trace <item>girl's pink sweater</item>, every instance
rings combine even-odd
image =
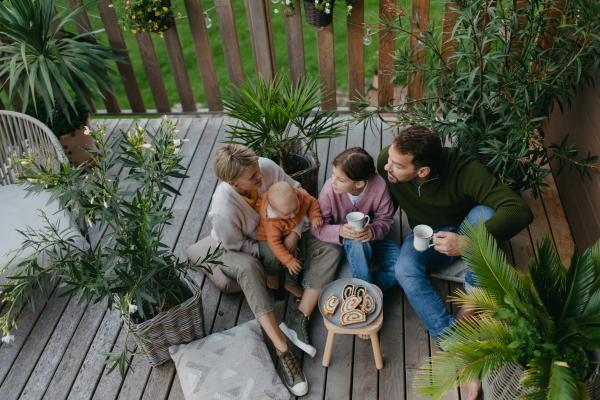
[[[347,194],[334,194],[331,179],[327,180],[319,196],[318,200],[324,224],[319,228],[311,228],[312,234],[321,241],[343,245],[345,239],[339,236],[340,226],[346,223],[346,214],[355,211],[359,211],[370,217],[369,227],[371,227],[374,236],[373,240],[381,240],[388,234],[393,225],[393,203],[385,181],[380,175],[376,174],[368,183],[365,194],[354,207]]]

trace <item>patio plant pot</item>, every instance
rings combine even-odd
[[[83,163],[87,163],[89,165],[93,164],[93,160],[90,154],[86,152],[83,148],[92,148],[96,142],[92,136],[84,134],[86,127],[91,127],[89,117],[88,118],[87,123],[72,133],[59,136],[59,141],[72,166],[77,166]],[[55,134],[60,134],[60,132],[55,132]]]
[[[132,333],[147,340],[137,344],[142,345],[146,357],[151,366],[156,366],[162,364],[170,359],[169,347],[173,345],[188,343],[206,336],[201,291],[199,287],[191,280],[181,276],[182,281],[188,286],[192,295],[189,299],[165,312],[161,312],[153,318],[138,324],[134,323],[133,318],[128,321],[129,316],[123,316],[124,322]]]
[[[523,366],[518,363],[513,363],[503,368],[499,371],[493,374],[487,375],[482,382],[482,399],[487,400],[512,400],[529,392],[518,388],[519,382],[523,376],[524,372]],[[596,399],[600,398],[600,369],[598,364],[591,374],[585,381],[590,399]],[[589,361],[600,361],[600,352],[588,352]]]
[[[301,184],[302,188],[308,192],[312,196],[316,198],[318,197],[318,179],[320,164],[316,159],[315,152],[311,149],[305,155],[301,155],[303,146],[299,141],[297,141],[291,145],[290,151],[293,162],[306,165],[306,168],[296,172],[289,174],[290,177]]]
[[[331,8],[331,13],[328,14],[323,11],[316,8],[314,2],[304,0],[304,4],[305,18],[307,23],[311,26],[319,28],[324,27],[332,23],[333,17],[333,8],[335,3],[333,0],[330,2]]]

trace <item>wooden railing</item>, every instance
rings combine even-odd
[[[186,10],[208,108],[197,110],[189,73],[186,66],[176,24],[164,32],[164,41],[181,105],[181,111],[172,111],[150,32],[135,33],[136,40],[145,72],[145,77],[137,77],[128,54],[135,49],[128,49],[111,0],[101,0],[97,6],[110,46],[123,49],[128,63],[118,63],[117,65],[131,109],[123,111],[113,89],[103,91],[105,110],[94,110],[96,115],[149,115],[169,113],[174,114],[192,114],[222,111],[217,75],[201,0],[184,0]],[[267,79],[278,70],[276,61],[269,0],[245,0],[251,39],[255,70]],[[366,31],[362,28],[364,20],[364,0],[354,2],[351,15],[347,17],[348,78],[350,99],[354,98],[356,93],[365,94],[364,79],[365,75],[363,39]],[[232,85],[239,85],[245,79],[232,4],[232,0],[214,0],[229,79]],[[317,32],[319,74],[324,78],[325,90],[332,93],[322,104],[322,108],[337,109],[339,113],[353,111],[348,107],[337,107],[333,23]],[[302,26],[302,0],[297,0],[296,13],[292,18],[285,18],[285,31],[290,74],[293,81],[305,74],[305,59]],[[379,34],[379,70],[385,72],[392,69],[394,48],[393,33]],[[394,99],[394,87],[387,75],[380,75],[378,103],[381,107]],[[414,22],[418,14],[422,26],[426,26],[429,19],[429,0],[412,0],[411,14]],[[449,43],[447,39],[452,28],[453,21],[446,17],[449,12],[447,3],[444,17],[442,50],[449,56]],[[156,109],[147,109],[137,78],[145,80],[150,88]],[[423,92],[422,76],[418,76],[408,87],[407,94],[417,99]],[[395,1],[380,0],[379,13],[395,17]],[[79,32],[92,29],[87,12],[77,16],[77,28]],[[66,0],[68,5],[82,5],[84,0]],[[419,46],[418,41],[412,39],[409,46]]]

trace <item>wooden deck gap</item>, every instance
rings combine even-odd
[[[219,306],[221,302],[223,296],[223,292],[221,291],[219,291],[219,298],[217,302],[216,301],[216,305],[215,309],[216,311],[214,315],[211,323],[207,333],[210,334],[212,334],[213,329],[218,315]]]
[[[350,360],[352,360],[351,364],[350,373],[350,388],[349,390],[350,400],[352,400],[353,392],[352,388],[354,387],[354,370],[355,364],[354,360],[355,356],[355,347],[357,339],[357,335],[352,335],[352,350]],[[359,400],[363,400],[361,399],[356,399]]]

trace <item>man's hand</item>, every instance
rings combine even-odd
[[[300,261],[296,259],[292,264],[288,267],[290,274],[295,275],[299,274],[302,269]]]
[[[323,219],[320,217],[316,217],[312,219],[311,219],[310,223],[311,221],[312,228],[316,228],[315,229],[319,227],[323,224]]]
[[[340,226],[339,232],[339,236],[348,239],[356,239],[356,236],[357,232],[352,225],[348,224],[345,224]]]
[[[356,233],[356,237],[355,240],[362,242],[367,242],[372,240],[373,238],[373,233],[372,229],[368,226],[363,228]]]
[[[295,257],[297,257],[298,252],[297,243],[298,245],[299,236],[296,232],[292,231],[289,235],[286,236],[283,242],[283,243],[285,247],[288,251],[291,254]]]
[[[460,256],[461,252],[462,236],[452,232],[439,231],[441,232],[434,234],[433,242],[435,246],[435,250],[443,254],[450,256]]]

